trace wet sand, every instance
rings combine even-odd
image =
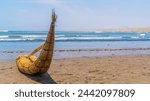
[[[118,56],[98,57],[87,57],[77,58],[63,59],[53,60],[50,68],[48,72],[42,75],[37,76],[33,76],[25,75],[19,72],[16,67],[15,60],[1,60],[0,63],[0,83],[13,84],[32,84],[36,83],[49,84],[53,83],[64,84],[115,84],[123,84],[121,83],[130,84],[144,84],[150,83],[150,55],[138,55],[136,56]]]
[[[150,55],[150,48],[122,48],[118,49],[120,48],[114,49],[103,48],[99,49],[68,49],[70,50],[66,49],[67,50],[63,49],[55,50],[54,53],[53,59],[57,59],[72,58],[90,57],[99,57],[114,56],[120,56],[135,55]],[[11,60],[15,60],[18,55],[25,55],[30,53],[33,51],[20,50],[16,50],[18,51],[0,51],[0,60],[8,59]],[[39,56],[39,52],[36,54],[34,55]]]

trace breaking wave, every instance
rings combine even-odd
[[[115,32],[117,33],[112,32],[106,33],[107,32],[96,33],[88,32],[84,33],[80,32],[81,33],[77,32],[56,32],[55,39],[57,41],[145,41],[150,40],[150,33],[140,33],[136,32],[132,33],[124,33],[126,32],[121,33],[121,32],[119,33]],[[46,33],[39,32],[39,33],[26,32],[22,33],[18,32],[13,33],[7,32],[9,33],[1,34],[0,35],[0,42],[9,41],[43,41],[45,40],[47,36]]]

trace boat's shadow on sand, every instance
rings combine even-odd
[[[43,73],[45,74],[35,75],[35,76],[24,74],[24,75],[33,80],[42,84],[57,84],[51,77],[48,73]]]

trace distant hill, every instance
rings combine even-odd
[[[144,28],[140,27],[142,28],[124,28],[114,29],[110,29],[100,30],[103,31],[107,31],[120,32],[150,32],[150,27],[142,27]]]
[[[117,29],[114,31],[125,32],[150,32],[150,27],[144,27],[142,28],[127,28]]]
[[[93,32],[93,31],[99,33],[99,32],[150,32],[150,27],[139,27],[139,28],[118,28],[118,29],[116,28],[116,29],[112,29],[112,28],[101,28],[101,29],[84,29],[84,30],[81,30],[81,29],[76,31],[89,31],[90,32],[90,31]],[[66,30],[66,31],[72,31],[72,30]],[[73,31],[74,31],[74,30]]]

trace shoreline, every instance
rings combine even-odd
[[[145,55],[150,55],[150,48],[109,48],[111,49],[107,48],[101,48],[97,49],[66,49],[66,50],[64,49],[54,50],[54,53],[53,58],[57,60],[57,59],[61,60],[62,59],[79,58],[90,57],[88,58],[97,57],[101,57],[118,56],[127,56],[134,55],[132,56]],[[29,54],[33,51],[21,50],[17,50],[19,51],[0,51],[0,60],[15,60],[17,56],[22,55]],[[40,54],[38,53],[34,55],[38,56]]]
[[[140,55],[136,56],[130,55],[128,56],[118,56],[98,57],[88,57],[76,58],[53,60],[50,68],[47,73],[37,76],[33,76],[25,75],[19,72],[16,67],[15,60],[3,61],[0,60],[0,83],[7,84],[32,84],[36,83],[47,84],[55,83],[62,84],[125,84],[146,84],[150,83],[150,78],[149,80],[150,72],[150,65],[149,61],[150,59],[150,55]]]
[[[116,51],[129,50],[150,50],[150,48],[102,48],[98,49],[64,49],[54,50],[54,52],[58,52],[57,51],[59,52],[68,51]],[[20,51],[0,51],[0,53],[24,53],[31,52],[31,50],[29,51],[25,50],[27,51],[23,50],[18,50]]]

